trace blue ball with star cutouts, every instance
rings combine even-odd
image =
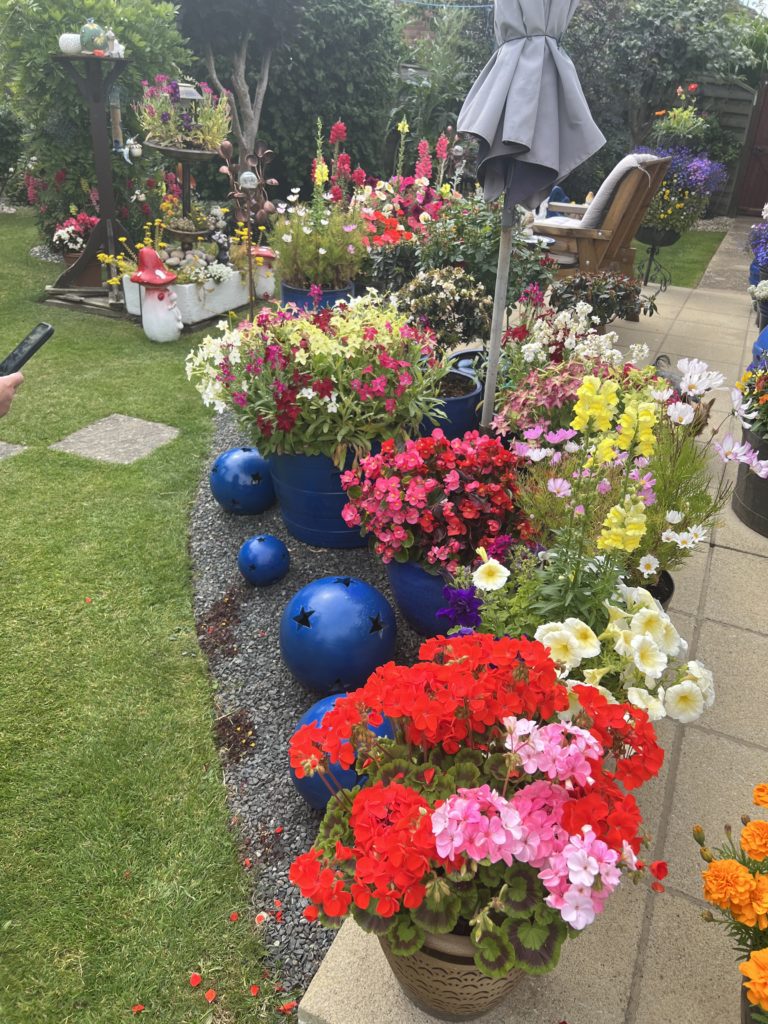
[[[296,680],[307,689],[322,696],[353,690],[364,684],[374,669],[391,660],[394,654],[396,635],[395,613],[387,600],[374,586],[352,577],[330,576],[314,581],[297,592],[285,608],[280,625],[280,647],[283,660]]]
[[[275,494],[269,464],[254,447],[240,447],[231,449],[219,455],[211,468],[209,479],[213,496],[223,509],[237,515],[249,515],[263,513],[275,503]]]
[[[273,535],[263,534],[248,538],[240,548],[237,561],[238,568],[246,581],[257,587],[267,586],[283,578],[290,569],[290,556],[287,548],[283,541]]]

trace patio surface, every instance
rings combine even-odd
[[[715,673],[717,702],[698,724],[683,726],[667,721],[660,723],[660,738],[667,754],[662,774],[642,791],[640,801],[653,842],[647,859],[667,859],[671,868],[665,894],[654,894],[645,886],[620,888],[601,919],[565,946],[559,967],[547,976],[525,979],[504,1005],[481,1020],[509,1024],[723,1024],[738,1022],[740,974],[725,930],[702,921],[701,871],[704,866],[690,832],[693,824],[702,824],[712,845],[720,844],[724,822],[738,827],[741,813],[752,813],[752,786],[768,780],[768,599],[764,573],[768,573],[768,541],[744,527],[728,508],[710,541],[675,575],[676,590],[671,609],[677,628],[690,642],[691,657],[703,660]],[[728,262],[738,261],[741,288],[729,290],[671,288],[658,299],[660,314],[637,324],[620,324],[622,342],[647,341],[652,359],[664,351],[674,361],[683,356],[702,358],[733,382],[746,364],[757,332],[746,291],[747,255],[739,250],[728,253]],[[342,931],[298,1009],[300,1024],[410,1024],[427,1024],[430,1019],[411,1006],[401,994],[375,940],[348,923]],[[717,394],[714,424],[731,408],[727,391]]]

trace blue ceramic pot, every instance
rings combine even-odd
[[[477,348],[454,351],[448,358],[450,362],[458,370],[479,378],[485,358],[484,350]]]
[[[760,359],[762,355],[768,352],[768,326],[761,331],[752,348],[752,359],[755,361]]]
[[[299,778],[291,768],[291,777],[298,792],[311,807],[317,810],[324,810],[331,796],[328,786],[319,775]],[[358,776],[354,769],[345,769],[335,762],[331,762],[328,766],[325,778],[330,777],[331,788],[335,790],[339,788],[350,789],[367,781],[367,775]],[[303,726],[315,723],[321,724],[325,716],[345,694],[334,694],[323,698],[312,706],[298,721],[295,732]],[[380,726],[367,726],[374,735],[390,739],[394,739],[394,730],[390,721],[385,718]]]
[[[245,579],[254,586],[266,586],[278,581],[286,575],[290,566],[290,556],[287,548],[283,541],[272,535],[266,534],[252,537],[245,541],[239,551],[237,562],[239,570]]]
[[[406,621],[414,631],[425,637],[432,637],[445,634],[449,627],[446,618],[437,616],[437,611],[448,606],[442,590],[448,583],[447,577],[430,573],[416,563],[412,562],[401,563],[393,561],[386,566],[389,582],[398,608]]]
[[[368,541],[360,535],[359,528],[350,528],[341,517],[341,510],[347,502],[347,497],[341,486],[341,473],[329,457],[322,455],[283,454],[270,456],[269,465],[283,520],[287,529],[292,536],[314,547],[344,549],[365,547]]]
[[[310,310],[332,306],[341,301],[348,302],[354,295],[354,283],[350,283],[346,288],[331,290],[324,290],[321,298],[316,300],[310,296],[309,289],[297,288],[281,282],[281,301],[283,305],[292,303],[301,309],[306,309]]]
[[[275,493],[268,464],[255,447],[243,447],[230,449],[217,457],[210,472],[209,480],[212,493],[217,502],[226,510],[237,515],[251,515],[260,513],[268,509],[275,502]]]
[[[284,610],[280,626],[280,647],[283,660],[294,677],[302,686],[322,696],[352,690],[364,684],[373,670],[393,658],[396,638],[396,621],[393,609],[384,596],[369,584],[351,577],[325,577],[309,584],[296,593]]]
[[[441,428],[447,438],[452,439],[459,437],[463,437],[466,432],[478,429],[480,421],[480,403],[482,395],[482,384],[474,373],[456,369],[451,372],[450,376],[460,377],[473,382],[473,389],[466,394],[454,397],[448,397],[441,400],[448,419],[436,421],[425,418],[420,427],[420,436],[428,436],[437,427]]]

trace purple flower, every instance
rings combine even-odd
[[[514,542],[512,536],[503,534],[494,538],[486,544],[486,551],[489,557],[503,562]]]
[[[546,441],[550,444],[557,444],[571,439],[576,435],[576,431],[568,428],[561,428],[556,431],[548,431],[544,436]]]
[[[569,497],[572,491],[571,485],[564,478],[550,478],[547,483],[547,487],[548,491],[558,497]]]
[[[474,628],[481,626],[481,620],[479,612],[483,601],[477,597],[475,587],[471,586],[466,589],[457,588],[446,586],[443,590],[443,595],[448,603],[447,607],[436,612],[437,616],[447,618],[452,627],[458,626]]]
[[[597,485],[597,491],[601,494],[605,494],[611,490],[611,482],[607,478],[603,478]]]
[[[539,425],[526,429],[523,433],[524,438],[528,441],[532,441],[538,439],[544,431],[544,426]]]
[[[168,123],[170,120],[170,113],[166,112],[162,112],[160,118],[162,123]]]

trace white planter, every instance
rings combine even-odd
[[[68,55],[80,54],[82,51],[80,33],[65,33],[60,36],[58,41],[61,52]]]
[[[204,285],[194,284],[175,284],[171,286],[176,296],[176,303],[184,325],[191,325],[231,311],[247,304],[249,300],[247,282],[237,274],[220,283],[209,281]],[[122,279],[126,310],[130,315],[141,315],[141,305],[140,286],[130,280],[129,275],[124,275]]]

